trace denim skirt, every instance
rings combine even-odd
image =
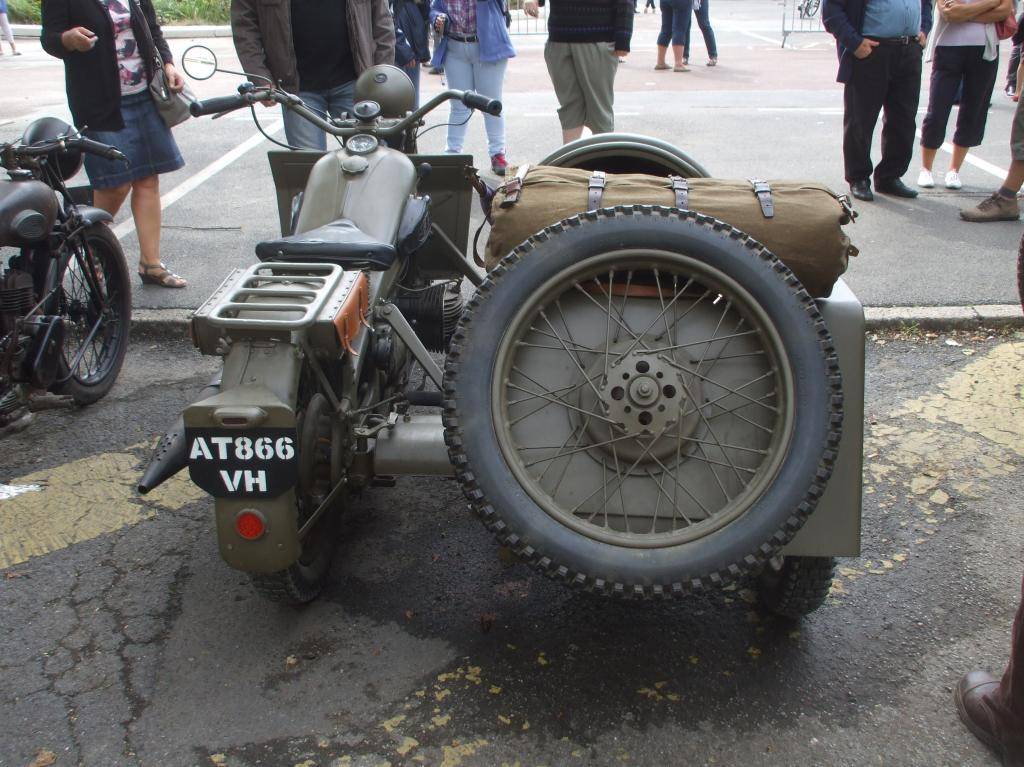
[[[171,131],[161,118],[151,95],[148,89],[139,93],[121,97],[121,112],[125,127],[117,131],[86,130],[85,135],[92,139],[115,147],[125,154],[129,162],[113,161],[91,154],[85,154],[85,168],[92,187],[96,189],[111,188],[154,175],[174,171],[185,165]]]

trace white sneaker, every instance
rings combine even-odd
[[[932,172],[923,168],[919,174],[917,182],[918,186],[924,188],[934,188],[935,184]]]
[[[945,174],[945,188],[953,190],[957,190],[962,188],[962,183],[958,174],[956,171],[950,170]]]

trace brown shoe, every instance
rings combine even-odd
[[[1018,767],[1024,764],[1024,755],[1020,754],[1014,744],[1003,742],[996,716],[986,698],[991,695],[999,696],[1000,679],[982,671],[972,671],[962,677],[954,691],[954,697],[958,713],[961,719],[973,735],[992,749],[1000,758],[1005,767]]]
[[[963,220],[971,222],[1012,221],[1018,220],[1020,216],[1020,210],[1017,198],[1007,198],[996,192],[973,208],[960,210],[960,215]]]

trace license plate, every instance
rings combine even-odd
[[[295,428],[271,428],[239,430],[212,428],[187,428],[185,432],[189,472],[192,482],[214,497],[223,498],[243,497],[262,498],[276,497],[293,487],[297,480],[297,441]]]

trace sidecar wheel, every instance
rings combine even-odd
[[[831,588],[835,569],[835,559],[831,557],[787,556],[773,559],[759,577],[757,593],[761,605],[778,616],[795,620],[814,612],[823,604]]]
[[[456,474],[473,507],[501,542],[547,575],[586,590],[631,597],[668,596],[757,574],[801,528],[821,496],[835,460],[843,415],[839,365],[828,330],[814,302],[790,270],[762,246],[723,223],[697,213],[650,206],[629,206],[583,214],[546,229],[507,256],[470,302],[453,339],[445,370],[445,435]]]

